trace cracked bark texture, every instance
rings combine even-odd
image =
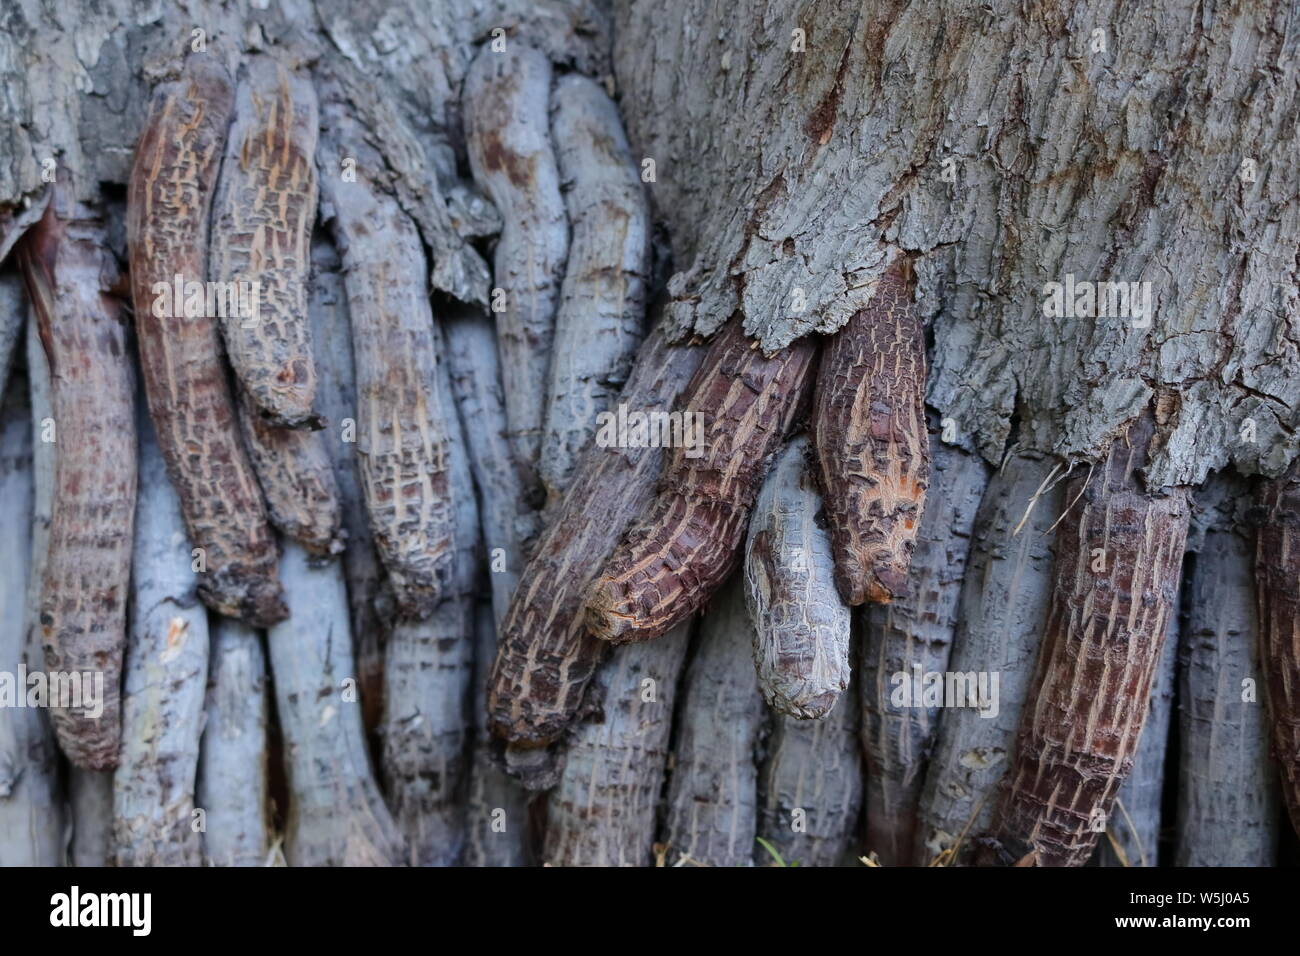
[[[543,862],[558,866],[648,866],[652,860],[656,817],[667,765],[677,686],[689,643],[690,624],[682,624],[654,643],[615,648],[593,681],[582,720],[568,741],[561,777],[549,800]]]
[[[863,797],[863,766],[859,740],[858,690],[852,685],[828,716],[820,720],[803,720],[776,714],[765,761],[760,773],[758,836],[770,843],[788,864],[796,862],[801,866],[858,865],[859,815]],[[758,864],[771,864],[771,856],[762,846],[755,846],[754,859]]]
[[[925,864],[953,849],[958,862],[968,859],[972,836],[986,830],[996,809],[996,790],[1013,751],[1022,706],[1029,692],[1051,591],[1054,542],[1050,530],[1064,506],[1060,484],[1052,481],[1059,470],[1040,455],[1013,452],[992,476],[976,515],[966,572],[961,585],[949,670],[960,673],[986,671],[999,674],[999,709],[996,717],[985,718],[969,707],[944,712],[921,792],[914,859]]]
[[[899,255],[882,275],[868,306],[853,316],[845,327],[826,342],[817,371],[813,417],[813,440],[834,555],[835,580],[844,602],[853,607],[865,602],[886,603],[906,593],[910,563],[923,514],[930,469],[929,441],[924,404],[926,365],[924,334],[911,301],[910,262]]]
[[[682,396],[683,411],[700,417],[703,447],[692,454],[684,441],[676,444],[666,464],[654,502],[624,536],[588,591],[585,615],[587,629],[598,638],[617,644],[653,640],[700,609],[738,564],[750,513],[769,467],[798,414],[803,411],[811,387],[817,344],[805,338],[771,357],[762,354],[734,322],[711,342],[701,365]]]
[[[266,865],[270,843],[267,774],[268,677],[262,637],[242,622],[215,615],[210,622],[211,645],[197,786],[197,806],[204,811],[203,863],[210,866],[254,867]]]
[[[653,200],[670,233],[676,266],[670,319],[677,330],[709,334],[739,309],[765,349],[779,348],[809,329],[836,330],[867,304],[893,245],[917,257],[918,301],[935,339],[927,400],[940,413],[961,423],[962,444],[999,463],[1017,416],[1019,440],[1027,449],[1097,459],[1114,435],[1165,387],[1182,392],[1147,469],[1156,486],[1196,484],[1231,460],[1245,471],[1278,475],[1297,452],[1287,441],[1300,407],[1294,324],[1300,220],[1296,73],[1300,48],[1287,3],[1205,7],[1187,0],[1119,7],[1105,0],[1086,0],[1049,11],[1004,0],[865,8],[848,0],[805,0],[775,9],[762,0],[721,7],[706,0],[684,0],[669,19],[649,0],[616,3],[614,65],[630,139],[658,165]],[[1155,316],[1147,329],[1122,316],[1089,321],[1042,315],[1044,284],[1072,274],[1093,281],[1150,282]],[[1255,441],[1239,436],[1246,417],[1255,421]]]
[[[424,622],[397,621],[387,639],[384,658],[384,705],[382,773],[389,804],[407,840],[411,865],[453,866],[459,863],[466,837],[465,800],[469,769],[469,747],[473,723],[470,713],[475,659],[475,592],[480,580],[481,558],[479,516],[464,437],[455,409],[445,362],[438,368],[438,387],[443,407],[448,409],[447,465],[453,510],[453,571],[439,604]]]
[[[831,538],[819,521],[822,506],[809,461],[811,446],[805,435],[792,438],[769,473],[756,502],[747,537],[744,570],[746,603],[752,624],[752,654],[763,698],[772,709],[804,720],[825,717],[850,681],[851,617],[835,588]]]
[[[1137,475],[1147,460],[1155,424],[1145,413],[1113,445],[1104,462],[1085,476],[1072,479],[1066,489],[1068,510],[1058,526],[1052,595],[1032,691],[1021,716],[1021,725],[995,828],[997,842],[987,855],[1010,863],[1026,860],[1037,866],[1076,866],[1084,864],[1106,826],[1113,822],[1115,793],[1129,776],[1148,711],[1153,681],[1175,602],[1190,514],[1187,489],[1150,489]]]
[[[505,301],[494,301],[511,447],[529,499],[539,507],[542,503],[540,461],[557,306],[569,243],[569,228],[548,121],[553,69],[547,56],[520,39],[508,39],[503,50],[483,45],[465,77],[462,108],[469,161],[475,180],[502,214],[502,227],[495,251],[493,281]]]
[[[757,676],[749,661],[754,629],[745,602],[745,580],[738,572],[716,597],[699,628],[695,652],[683,680],[670,767],[666,814],[661,841],[667,847],[667,865],[751,866],[757,822],[757,760],[768,713],[760,693]]]
[[[1261,654],[1272,733],[1272,754],[1280,769],[1281,791],[1293,828],[1300,832],[1300,635],[1300,549],[1296,546],[1300,530],[1300,465],[1294,465],[1285,477],[1262,484],[1256,501],[1262,512],[1256,537],[1255,584],[1261,639]]]
[[[918,528],[907,590],[888,605],[868,606],[859,613],[863,634],[861,675],[862,741],[866,765],[866,847],[884,865],[922,865],[930,861],[915,854],[917,820],[927,765],[936,741],[943,709],[910,699],[905,707],[896,706],[892,698],[902,679],[909,688],[916,674],[947,672],[958,622],[958,606],[977,513],[990,476],[984,462],[956,447],[934,441],[929,501]]]
[[[235,91],[233,117],[213,203],[211,269],[214,280],[241,283],[255,313],[250,317],[229,309],[220,321],[228,358],[258,416],[279,427],[315,427],[319,425],[313,406],[317,382],[307,305],[311,236],[317,209],[315,153],[319,126],[316,96],[310,79],[294,74],[269,56],[253,55],[241,62]]]
[[[515,744],[539,748],[556,740],[569,726],[582,703],[585,688],[607,647],[586,632],[582,610],[587,587],[626,529],[652,500],[663,457],[662,449],[651,447],[597,447],[589,447],[572,484],[525,568],[501,630],[500,645],[492,673],[488,698],[489,720],[493,734]],[[644,342],[619,401],[647,413],[671,410],[703,358],[702,348],[668,345],[659,327]]]
[[[120,762],[113,778],[114,858],[116,866],[195,866],[201,862],[202,840],[194,813],[197,769],[204,723],[204,705],[210,647],[208,613],[197,597],[197,584],[178,498],[167,477],[165,463],[147,418],[140,426],[140,469],[132,570],[132,612],[122,694],[123,743]]]
[[[366,134],[335,79],[319,72],[323,135],[318,153],[323,221],[330,222],[343,266],[351,321],[358,407],[356,452],[373,537],[401,616],[417,621],[428,617],[437,605],[453,572],[453,524],[446,456],[449,407],[444,406],[436,384],[440,363],[427,287],[424,250],[415,224],[383,184],[384,156],[367,142]]]
[[[283,618],[285,610],[275,572],[276,550],[259,489],[237,431],[233,400],[220,359],[221,347],[215,318],[189,315],[175,300],[167,308],[154,286],[173,287],[177,275],[186,283],[207,281],[210,203],[231,110],[232,91],[229,73],[216,57],[197,53],[187,60],[179,79],[160,84],[154,92],[129,179],[127,223],[135,320],[146,396],[171,479],[178,490],[193,546],[203,552],[204,568],[199,595],[215,610],[262,626]]]
[[[135,381],[119,301],[107,291],[118,275],[98,209],[74,202],[69,186],[56,182],[47,211],[19,247],[19,257],[50,373],[52,419],[49,437],[54,456],[54,501],[38,613],[47,669],[101,682],[98,712],[51,701],[54,726],[62,750],[75,766],[99,771],[116,767],[121,740],[120,695],[137,478],[135,430]]]
[[[35,634],[28,611],[29,575],[32,567],[33,525],[40,518],[36,510],[31,411],[27,377],[19,371],[7,377],[9,386],[0,409],[0,539],[8,543],[0,554],[0,672],[16,676],[24,666],[33,671],[42,668],[39,646],[28,637]],[[0,866],[60,866],[63,855],[63,801],[59,784],[57,751],[46,713],[38,708],[11,706],[0,708]],[[23,315],[15,276],[0,280],[15,293],[17,313]],[[16,678],[12,693],[26,695],[26,688],[17,686]]]
[[[1269,754],[1270,729],[1261,669],[1261,637],[1255,601],[1252,536],[1249,519],[1250,487],[1236,475],[1217,474],[1196,495],[1193,534],[1189,536],[1190,566],[1184,586],[1186,618],[1179,653],[1179,772],[1174,863],[1178,866],[1275,866],[1280,835],[1277,769]]]
[[[615,104],[596,81],[574,73],[557,79],[551,98],[551,130],[571,235],[556,317],[539,472],[551,507],[558,503],[586,446],[597,431],[597,416],[613,404],[626,379],[645,330],[645,309],[650,258],[650,221],[648,204]]]

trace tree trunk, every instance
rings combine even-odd
[[[979,0],[867,6],[848,0],[678,0],[668,17],[654,0],[285,0],[269,3],[14,0],[0,35],[0,262],[20,247],[49,204],[51,172],[71,203],[105,210],[104,258],[131,263],[155,417],[176,426],[167,442],[191,533],[153,577],[133,568],[137,604],[154,580],[181,591],[191,549],[219,542],[235,566],[219,589],[195,570],[205,600],[273,626],[268,635],[213,619],[202,747],[194,766],[200,648],[185,646],[186,679],[162,696],[128,656],[125,718],[137,729],[154,713],[183,716],[158,739],[130,729],[119,779],[62,772],[45,712],[0,708],[0,860],[49,860],[66,817],[75,861],[105,860],[116,786],[119,860],[153,859],[164,820],[187,861],[195,840],[178,822],[189,793],[204,812],[203,859],[222,864],[264,863],[272,847],[267,741],[283,736],[290,791],[285,843],[290,863],[526,862],[545,794],[529,797],[506,771],[550,793],[546,862],[650,864],[657,834],[679,849],[691,772],[713,751],[742,756],[769,723],[768,753],[706,828],[755,799],[754,829],[787,861],[818,865],[854,855],[866,747],[867,851],[886,864],[992,860],[991,835],[1020,859],[1079,863],[1118,794],[1149,848],[1157,797],[1178,787],[1177,862],[1272,862],[1280,838],[1268,825],[1277,763],[1296,805],[1294,577],[1286,567],[1295,488],[1270,484],[1259,501],[1286,519],[1260,529],[1279,549],[1240,554],[1254,513],[1209,520],[1180,583],[1177,553],[1161,554],[1162,581],[1123,581],[1121,600],[1165,606],[1184,584],[1177,777],[1157,785],[1161,714],[1145,707],[1160,636],[1128,627],[1099,649],[1070,616],[1112,583],[1088,555],[1104,470],[1136,423],[1151,419],[1149,451],[1123,490],[1141,504],[1184,500],[1209,479],[1253,496],[1293,466],[1300,415],[1300,124],[1295,12],[1286,4],[1082,0],[1068,7]],[[665,453],[592,441],[594,416],[607,407],[672,412],[714,334],[731,321],[733,350],[712,391],[724,441],[744,436],[744,388],[764,389],[754,372],[820,349],[843,382],[810,434],[842,598],[893,599],[855,615],[867,658],[822,722],[752,713],[724,733],[698,711],[714,683],[733,696],[750,677],[703,645],[686,669],[686,620],[653,643],[612,649],[593,635],[650,637],[699,609],[701,639],[738,621],[712,593],[744,557],[749,507],[783,434],[664,473]],[[264,529],[265,509],[285,527],[313,488],[299,459],[262,460],[259,487],[241,435],[172,400],[178,335],[149,311],[143,228],[206,281],[206,208],[168,217],[160,180],[204,158],[146,149],[132,172],[149,114],[195,74],[228,78],[236,131],[276,127],[245,94],[273,63],[307,126],[313,90],[324,122],[316,158],[323,198],[315,224],[285,215],[308,209],[309,171],[285,193],[270,155],[209,129],[211,175],[173,182],[205,192],[226,177],[213,248],[241,276],[262,262],[252,216],[273,218],[309,250],[270,249],[267,306],[277,319],[220,356],[218,328],[189,327],[214,411],[234,371],[278,424],[323,424],[309,439],[330,460],[347,544],[323,566]],[[14,354],[25,301],[12,274],[0,273],[0,521],[16,544],[0,582],[0,669],[39,666],[37,606],[54,509],[49,374],[36,333]],[[702,487],[673,480],[707,470],[744,486],[722,521],[698,521],[664,553],[656,576],[595,601],[589,589],[610,559],[631,580],[624,532],[652,541],[675,516],[698,517]],[[949,704],[893,705],[893,676],[912,671],[997,677],[996,713]],[[1134,670],[1122,689],[1104,683],[1107,739],[1092,738],[1078,654]],[[1064,775],[1091,751],[1106,786],[1077,788],[1067,821],[1030,783]],[[241,528],[193,492],[211,474],[238,479]],[[281,406],[268,370],[316,379],[316,402]],[[802,428],[797,389],[773,375],[762,405]],[[324,507],[298,532],[330,551],[335,511]],[[633,358],[642,297],[664,316]],[[179,755],[174,781],[148,772],[153,745]],[[1268,705],[1243,699],[1241,680],[1271,681]],[[246,187],[261,175],[291,210]],[[927,480],[921,426],[928,416],[934,466]],[[383,775],[371,767],[379,725],[384,725]],[[177,595],[173,616],[207,627]],[[1052,824],[1060,845],[1027,847]],[[261,695],[269,657],[276,708]],[[1241,603],[1258,582],[1262,615]],[[794,377],[813,392],[817,362]],[[132,634],[138,652],[167,634]],[[300,369],[272,347],[291,340]],[[586,342],[592,316],[611,334]],[[717,862],[746,857],[732,842]]]

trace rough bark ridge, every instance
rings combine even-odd
[[[1255,601],[1252,534],[1246,516],[1251,494],[1246,482],[1234,476],[1218,474],[1197,494],[1193,530],[1199,541],[1189,540],[1189,549],[1194,551],[1186,581],[1186,621],[1180,646],[1180,743],[1175,866],[1275,866],[1279,835],[1279,797],[1275,767],[1269,756],[1270,730],[1262,683],[1260,632]]]
[[[1042,866],[1082,865],[1110,820],[1115,794],[1130,772],[1149,706],[1152,683],[1175,602],[1190,513],[1186,489],[1172,489],[1166,494],[1143,487],[1137,473],[1147,459],[1155,424],[1144,414],[1114,446],[1096,472],[1067,484],[1068,509],[1058,529],[1053,593],[1031,697],[1025,710],[997,826],[999,853]]]
[[[181,500],[192,545],[202,553],[201,598],[217,611],[263,626],[284,618],[286,612],[275,573],[276,550],[256,480],[237,433],[232,398],[220,360],[221,349],[215,319],[187,316],[183,302],[155,310],[155,282],[172,289],[178,274],[184,282],[206,282],[209,206],[230,114],[232,95],[229,73],[213,56],[198,53],[188,59],[181,80],[160,84],[155,91],[129,180],[127,225],[135,319],[146,393],[169,474]]]
[[[307,305],[307,279],[310,267],[310,243],[317,207],[315,152],[319,126],[316,96],[310,80],[293,74],[270,57],[258,55],[246,58],[240,68],[232,122],[214,201],[211,258],[212,277],[219,281],[257,284],[240,290],[251,298],[252,316],[229,308],[221,319],[228,358],[259,416],[280,427],[320,427],[313,405],[317,382]]]
[[[666,466],[654,503],[626,534],[587,593],[585,619],[590,633],[603,640],[618,643],[652,640],[699,610],[738,564],[749,515],[770,464],[804,403],[812,382],[817,343],[804,338],[772,358],[765,357],[734,322],[711,343],[702,364],[682,397],[683,414],[699,415],[704,447],[692,449],[689,442],[678,442]]]
[[[738,572],[716,597],[699,629],[695,654],[686,673],[676,721],[667,800],[667,813],[661,842],[666,845],[668,865],[747,866],[752,862],[757,821],[757,749],[767,718],[756,674],[749,660],[754,628],[745,605],[745,577]]]
[[[943,854],[945,861],[962,861],[971,846],[970,837],[987,830],[997,806],[995,792],[1013,751],[1023,703],[1028,695],[1051,593],[1054,538],[1049,531],[1064,507],[1060,484],[1052,483],[1058,469],[1038,455],[1013,453],[991,479],[976,516],[967,569],[962,582],[949,670],[956,673],[986,672],[999,674],[998,715],[986,719],[974,708],[949,709],[943,716],[922,792],[914,858],[927,864]]]
[[[269,521],[282,533],[296,540],[317,556],[331,556],[344,551],[346,536],[341,527],[342,516],[333,465],[319,433],[278,427],[263,420],[246,390],[241,390],[238,400],[240,425],[246,448],[265,499]]]
[[[658,167],[652,195],[672,238],[676,268],[670,318],[677,330],[710,334],[738,309],[768,351],[813,328],[831,332],[865,307],[888,260],[885,242],[918,256],[918,298],[935,333],[928,399],[941,414],[960,422],[962,443],[999,463],[1016,413],[1025,449],[1096,458],[1163,386],[1183,393],[1147,468],[1155,486],[1196,484],[1231,460],[1245,470],[1278,474],[1297,453],[1288,438],[1300,408],[1294,327],[1300,235],[1300,124],[1295,124],[1300,43],[1288,4],[1204,5],[1188,0],[1122,5],[1096,0],[1049,8],[1010,1],[949,0],[928,6],[893,2],[868,10],[851,0],[809,0],[775,8],[765,0],[682,0],[669,18],[656,3],[626,0],[615,5],[615,68],[630,138]],[[1089,321],[1043,314],[1044,285],[1072,274],[1082,281],[1149,282],[1154,316],[1146,329],[1125,315]],[[1240,439],[1246,417],[1258,428],[1254,441]]]
[[[494,282],[504,297],[497,319],[511,446],[527,493],[540,508],[542,491],[539,466],[557,300],[569,244],[568,223],[547,122],[552,70],[548,57],[519,40],[507,40],[504,51],[485,44],[475,59],[465,79],[463,98],[465,133],[473,176],[502,214],[503,224],[495,255]]]
[[[645,328],[646,287],[650,263],[650,220],[647,200],[628,146],[616,106],[595,80],[571,73],[557,80],[551,99],[551,130],[572,234],[556,318],[540,469],[550,508],[559,501],[588,442],[597,431],[597,415],[610,407],[626,379]]]
[[[1281,770],[1281,788],[1293,828],[1300,832],[1300,465],[1295,465],[1285,478],[1265,483],[1259,491],[1259,504],[1263,511],[1256,539],[1255,582],[1261,637],[1261,651],[1272,730],[1272,753]]]
[[[947,672],[958,620],[958,607],[976,516],[988,479],[988,469],[978,457],[937,441],[934,447],[929,500],[919,526],[907,590],[892,603],[862,609],[863,644],[859,687],[862,693],[862,742],[867,765],[866,782],[867,852],[874,852],[882,865],[922,865],[930,861],[915,855],[916,824],[925,772],[940,724],[942,708],[906,697],[901,707],[893,700],[897,690],[911,688],[917,675]]]
[[[77,675],[84,697],[98,698],[99,713],[51,700],[52,716],[61,748],[73,763],[88,770],[116,767],[121,732],[120,692],[137,475],[135,437],[135,377],[127,351],[120,302],[107,292],[118,272],[106,245],[106,234],[96,210],[76,204],[67,185],[56,183],[46,212],[20,247],[19,256],[50,372],[53,418],[41,436],[55,447],[55,501],[38,614],[48,670]]]
[[[556,866],[645,866],[651,863],[655,832],[655,822],[668,756],[676,690],[689,643],[689,625],[681,625],[658,642],[615,649],[592,683],[585,722],[578,726],[569,742],[560,781],[550,798],[543,861]]]
[[[502,628],[500,647],[492,672],[488,703],[492,733],[510,742],[536,747],[551,743],[565,731],[581,703],[585,687],[607,647],[586,633],[582,612],[585,589],[626,528],[650,502],[664,456],[659,447],[590,447],[574,480],[525,569]],[[646,413],[670,411],[700,363],[705,350],[690,346],[669,346],[658,328],[645,340],[619,401]]]
[[[194,817],[196,776],[204,718],[204,703],[210,645],[208,613],[197,597],[197,576],[193,571],[179,501],[171,485],[150,423],[141,422],[139,487],[132,568],[132,614],[122,699],[123,742],[121,760],[113,778],[114,858],[117,866],[163,866],[198,865],[201,861],[201,828]]]
[[[850,669],[851,616],[835,589],[832,551],[828,532],[819,523],[821,504],[808,460],[812,448],[806,436],[792,438],[768,475],[757,500],[748,533],[744,566],[745,596],[752,625],[752,654],[764,700],[776,711],[804,719],[825,717],[849,683]]]
[[[323,136],[318,154],[323,218],[330,223],[343,262],[352,329],[358,410],[356,450],[373,536],[401,615],[418,621],[433,612],[453,570],[453,522],[446,461],[447,416],[455,411],[444,407],[436,385],[439,362],[426,280],[424,252],[415,225],[374,177],[385,168],[382,156],[370,144],[333,79],[320,75]]]
[[[836,583],[843,601],[852,607],[867,602],[886,603],[906,593],[909,568],[923,514],[930,469],[929,441],[924,404],[926,365],[924,333],[911,302],[909,261],[900,255],[882,276],[869,305],[826,343],[817,372],[813,419],[813,436],[827,519],[832,539]]]

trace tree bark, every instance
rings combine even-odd
[[[1261,638],[1255,601],[1252,544],[1246,515],[1249,492],[1246,483],[1232,476],[1217,476],[1196,496],[1198,539],[1185,585],[1187,618],[1180,649],[1180,743],[1175,858],[1176,866],[1275,866],[1280,836],[1277,769],[1269,755],[1270,731],[1262,684]]]

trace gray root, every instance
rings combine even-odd
[[[885,866],[922,864],[929,861],[915,857],[916,822],[926,768],[940,725],[942,707],[911,698],[917,676],[947,672],[958,618],[958,606],[976,515],[989,480],[989,470],[980,458],[940,441],[932,433],[930,485],[912,559],[907,593],[887,605],[870,605],[860,612],[864,635],[861,678],[862,742],[867,765],[866,786],[867,849]]]
[[[0,804],[0,866],[57,866],[63,862],[63,803],[59,785],[57,751],[45,710],[27,706],[28,685],[16,675],[42,669],[39,645],[29,641],[28,599],[29,573],[32,565],[34,486],[32,432],[27,381],[21,374],[9,377],[10,387],[0,411],[0,540],[6,544],[0,551],[0,676],[12,684],[0,690]],[[12,291],[13,282],[0,278],[0,289]],[[10,318],[1,311],[0,323]]]
[[[204,811],[203,862],[210,866],[251,867],[266,865],[270,848],[267,764],[268,689],[265,652],[261,635],[242,622],[214,614],[210,620],[211,644],[203,735],[198,777],[197,806]]]
[[[400,866],[408,859],[404,841],[382,799],[372,771],[357,698],[345,583],[337,561],[316,568],[302,547],[285,540],[280,568],[291,617],[268,630],[268,646],[279,720],[283,735],[290,795],[284,848],[290,866]]]
[[[442,406],[448,410],[447,472],[454,509],[454,570],[441,599],[428,618],[420,622],[397,621],[389,635],[384,657],[383,782],[396,822],[406,837],[412,866],[450,866],[458,864],[465,838],[465,796],[472,722],[469,711],[475,662],[475,595],[481,564],[479,517],[463,431],[455,412],[445,362],[437,373]]]
[[[744,560],[745,597],[752,623],[752,653],[764,699],[776,711],[803,719],[820,718],[830,712],[849,683],[851,615],[836,589],[830,535],[817,521],[822,502],[808,459],[812,445],[806,436],[792,438],[765,479],[751,518]]]
[[[551,99],[551,129],[572,236],[556,316],[540,467],[549,507],[555,505],[569,483],[583,450],[597,432],[599,414],[610,408],[626,381],[637,348],[645,333],[646,282],[650,263],[650,218],[647,200],[615,104],[596,81],[579,74],[568,74],[557,81]]]
[[[142,415],[139,430],[139,491],[137,500],[132,581],[132,614],[126,654],[122,702],[123,744],[113,785],[114,855],[117,866],[161,866],[198,865],[201,860],[200,826],[195,826],[195,784],[202,732],[210,641],[208,615],[197,595],[197,581],[178,497],[170,483],[151,423]]]
[[[586,717],[572,731],[559,784],[550,796],[544,857],[547,864],[562,866],[648,866],[653,858],[656,816],[668,756],[676,690],[689,642],[689,623],[681,624],[656,641],[613,648],[587,690]]]
[[[1203,539],[1191,559],[1185,586],[1186,619],[1180,649],[1179,703],[1180,741],[1177,818],[1174,865],[1179,866],[1276,866],[1280,835],[1280,801],[1276,767],[1270,756],[1271,729],[1264,697],[1254,567],[1254,541],[1246,517],[1250,490],[1245,480],[1219,473],[1196,496],[1195,529]]]
[[[538,471],[557,301],[569,243],[568,223],[547,121],[552,72],[548,57],[518,40],[510,40],[502,53],[483,45],[466,74],[462,98],[466,141],[474,179],[496,206],[504,222],[495,252],[493,306],[497,323],[510,443],[531,505],[540,507],[542,490]]]
[[[371,145],[339,92],[333,88],[321,103],[324,134],[318,152],[323,220],[330,221],[344,269],[352,333],[357,402],[356,452],[372,533],[401,617],[418,620],[431,615],[453,571],[452,504],[449,499],[446,456],[448,413],[436,386],[438,357],[427,285],[424,249],[414,223],[382,185],[383,157]]]
[[[824,720],[803,720],[775,714],[766,760],[760,772],[758,836],[768,842],[788,865],[819,866],[857,865],[859,851],[859,818],[863,797],[863,767],[859,736],[858,690],[853,685]],[[753,858],[762,865],[774,862],[765,848],[756,845]]]
[[[453,396],[464,428],[470,463],[479,495],[484,542],[488,554],[494,618],[501,624],[523,569],[525,547],[537,533],[537,514],[525,504],[524,480],[511,455],[507,434],[505,404],[497,342],[492,320],[478,310],[458,309],[446,316],[443,323]]]
[[[1051,528],[1064,506],[1058,470],[1046,458],[1033,454],[1012,453],[991,479],[976,516],[969,558],[961,589],[949,669],[952,673],[983,672],[999,677],[997,716],[984,718],[976,707],[953,708],[943,715],[922,790],[914,859],[927,864],[962,841],[958,859],[966,859],[973,836],[987,829],[997,809],[997,789],[1015,745],[1021,711],[1028,694],[1051,595],[1053,559]]]
[[[661,842],[666,845],[667,865],[750,866],[753,858],[757,821],[758,747],[767,719],[756,673],[749,660],[754,628],[745,605],[745,576],[738,572],[713,600],[699,628],[695,653],[685,675],[678,710],[668,789],[667,814]]]
[[[358,413],[351,327],[341,262],[331,239],[319,231],[312,244],[313,265],[309,296],[313,346],[319,375],[316,404],[325,424],[320,440],[332,462],[346,544],[341,560],[346,578],[363,711],[367,730],[373,730],[381,720],[383,700],[383,645],[386,626],[377,611],[376,601],[381,589],[382,571],[370,529],[355,448]]]

